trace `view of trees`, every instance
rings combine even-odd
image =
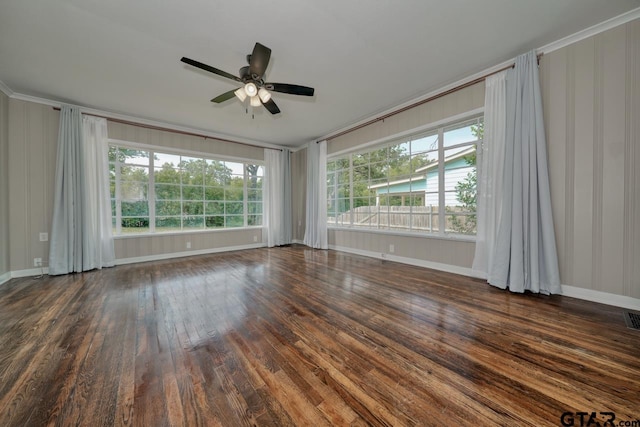
[[[409,188],[408,179],[425,175],[419,169],[438,161],[438,133],[433,133],[426,136],[364,153],[353,154],[327,162],[328,206],[329,221],[340,223],[348,220],[350,212],[355,225],[357,216],[365,221],[374,214],[374,209],[365,209],[372,206],[402,206],[425,206],[425,191],[416,191]],[[446,217],[446,229],[457,233],[474,234],[476,229],[477,182],[475,149],[472,154],[465,156],[464,160],[472,169],[465,178],[455,183],[455,193],[457,204],[445,207]],[[474,139],[482,139],[484,122],[480,121],[445,132],[450,138],[445,146],[445,152],[458,152],[466,147],[450,149],[446,147],[455,146]],[[407,179],[406,190],[401,194],[381,194],[377,200],[374,186],[378,184],[389,184]],[[423,212],[414,209],[413,214],[416,218],[420,215],[424,218],[435,215],[437,222],[438,206],[433,206]],[[409,211],[393,210],[395,216],[410,215]],[[403,227],[398,224],[392,224],[392,219],[387,219],[390,227]],[[455,135],[456,129],[460,130],[459,135]],[[383,224],[378,217],[377,224]]]
[[[245,183],[244,168],[247,172],[247,225],[262,225],[262,168],[258,165],[247,165],[207,159],[155,153],[153,175],[154,187],[152,204],[155,209],[155,227],[157,231],[171,231],[185,229],[195,229],[229,227],[240,227],[245,225]],[[112,210],[115,219],[117,205],[115,200],[116,188],[116,160],[119,164],[120,170],[121,227],[122,232],[132,231],[139,232],[149,230],[149,187],[150,165],[148,151],[111,147],[110,152]]]

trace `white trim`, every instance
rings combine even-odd
[[[210,160],[217,160],[232,161],[242,163],[250,163],[264,166],[264,159],[255,159],[218,154],[210,152],[184,149],[166,146],[141,143],[113,138],[109,138],[108,143],[112,145],[122,146],[126,148],[130,148],[160,152],[164,154],[180,155],[199,156],[205,157]]]
[[[14,93],[4,82],[0,81],[0,91],[2,92],[9,97],[11,97],[15,94]]]
[[[255,243],[255,244],[231,246],[198,250],[169,253],[136,257],[116,259],[115,264],[120,265],[153,261],[171,259],[176,258],[225,252],[259,248],[266,247],[266,243]]]
[[[640,299],[599,291],[561,284],[563,296],[575,298],[613,306],[636,310],[640,310]]]
[[[634,20],[640,18],[640,7],[585,29],[536,49],[537,53],[547,54],[565,47],[613,28]]]
[[[38,97],[16,93],[12,93],[11,98],[50,106],[55,108],[59,108],[63,105],[72,105],[79,108],[82,113],[96,115],[117,120],[121,120],[131,122],[134,124],[153,126],[181,132],[192,133],[205,136],[212,139],[218,139],[231,140],[236,142],[254,145],[259,147],[276,149],[280,150],[287,147],[254,140],[237,136],[224,134],[216,133],[201,129],[188,127],[129,115],[85,107],[79,105],[69,104]]]
[[[297,244],[304,245],[304,244],[303,240],[293,239],[292,240],[292,244]]]
[[[329,249],[339,251],[390,261],[452,273],[470,277],[474,277],[472,269],[458,266],[428,261],[411,258],[397,256],[389,254],[333,245],[329,245]],[[563,284],[561,296],[574,298],[612,306],[640,311],[640,299],[604,292],[581,288]]]
[[[514,63],[515,58],[513,58],[456,81],[425,94],[414,98],[386,110],[375,113],[343,127],[332,131],[317,139],[318,141],[328,139],[333,135],[343,132],[380,117],[447,91],[472,81],[481,77],[495,72]],[[636,19],[640,17],[640,7],[615,17],[536,49],[537,54],[547,54],[576,42],[608,30]],[[340,152],[336,153],[331,153],[330,156],[343,153]]]
[[[386,143],[390,143],[395,140],[410,136],[416,135],[422,132],[433,130],[468,119],[472,119],[474,116],[478,116],[484,112],[484,107],[480,107],[475,109],[429,123],[382,138],[364,143],[357,146],[334,152],[327,155],[328,160],[341,155],[359,152],[369,147]]]
[[[11,278],[18,278],[34,276],[47,275],[50,268],[46,267],[41,267],[43,268],[35,268],[20,270],[12,271],[11,274]]]
[[[201,234],[212,233],[218,233],[253,230],[262,230],[265,226],[248,226],[244,227],[232,227],[226,228],[204,229],[185,229],[184,231],[160,232],[142,232],[136,233],[116,234],[112,236],[115,240],[135,238],[163,237],[166,236],[184,236]],[[178,217],[180,215],[174,215],[174,217]]]
[[[344,252],[360,255],[383,260],[396,262],[404,264],[427,268],[443,271],[455,274],[459,274],[467,276],[471,276],[471,269],[463,267],[429,261],[399,256],[383,253],[378,253],[370,251],[333,245],[329,245],[329,249]]]
[[[382,229],[348,226],[340,226],[333,224],[328,224],[328,230],[339,232],[356,232],[400,236],[433,239],[468,242],[475,243],[476,239],[476,235],[470,235],[451,233],[446,233],[442,234],[434,232],[420,231],[402,231],[390,229]]]
[[[0,285],[4,284],[12,278],[11,272],[7,272],[1,275],[0,276]]]

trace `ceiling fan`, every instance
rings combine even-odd
[[[277,114],[281,111],[271,97],[270,91],[305,96],[314,96],[314,89],[310,87],[284,83],[273,83],[265,82],[263,78],[271,56],[271,49],[257,42],[251,55],[247,55],[247,61],[249,65],[240,68],[238,77],[219,69],[185,57],[180,58],[182,62],[243,84],[240,88],[231,90],[220,95],[210,101],[217,103],[221,103],[230,99],[235,96],[243,102],[248,98],[251,106],[255,107],[264,105],[267,110],[273,114]]]

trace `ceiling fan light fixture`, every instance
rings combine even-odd
[[[258,91],[257,86],[252,82],[248,82],[244,87],[244,89],[247,95],[251,97],[253,97],[257,95]]]
[[[258,92],[258,95],[263,103],[264,103],[268,102],[271,98],[271,93],[269,92],[264,88],[260,88]]]
[[[258,96],[254,96],[250,98],[250,105],[253,107],[257,107],[261,105],[261,102],[259,97]]]
[[[241,87],[234,92],[235,96],[242,102],[246,99],[247,95],[246,91],[245,91],[244,87]]]

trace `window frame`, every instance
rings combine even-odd
[[[251,229],[262,229],[264,225],[264,207],[259,209],[259,213],[248,211],[249,198],[249,190],[255,190],[249,187],[249,177],[247,169],[247,165],[255,165],[262,168],[262,174],[257,177],[261,179],[260,194],[260,202],[251,199],[251,203],[263,205],[264,201],[263,197],[264,185],[264,161],[260,160],[209,153],[169,147],[158,146],[117,139],[109,138],[108,143],[109,150],[113,147],[149,152],[149,165],[142,166],[149,169],[147,195],[148,215],[149,225],[147,230],[138,232],[136,231],[122,232],[122,222],[121,167],[127,164],[117,160],[112,163],[108,158],[108,163],[114,165],[115,177],[115,187],[114,191],[115,207],[113,234],[114,239],[149,236],[164,236]],[[158,231],[156,227],[156,199],[155,176],[156,170],[155,153],[195,158],[198,160],[239,163],[243,163],[242,186],[243,198],[242,202],[243,208],[243,225],[236,227],[206,227],[206,211],[202,213],[204,224],[202,228],[184,228],[184,212],[180,212],[180,230]],[[261,223],[257,225],[248,225],[249,216],[261,216]],[[206,183],[203,182],[203,204],[209,202],[205,196]],[[182,197],[183,184],[180,182],[180,198],[181,206],[184,201]],[[225,212],[221,215],[226,219],[226,196],[222,201],[225,205]],[[177,173],[183,173],[180,168]],[[232,176],[239,176],[239,174],[232,174]]]
[[[327,217],[327,225],[330,230],[360,231],[369,233],[432,238],[450,240],[475,241],[478,233],[468,234],[446,230],[446,218],[453,215],[445,210],[445,199],[446,195],[445,186],[445,153],[449,150],[474,146],[477,150],[483,143],[482,137],[473,140],[447,146],[443,135],[450,130],[463,127],[467,122],[469,126],[474,122],[479,123],[484,122],[484,108],[479,108],[474,110],[431,123],[378,140],[365,143],[355,147],[329,154],[327,158],[327,165],[333,161],[347,158],[349,165],[349,206],[353,208],[353,156],[365,154],[388,147],[399,145],[432,135],[437,135],[438,173],[438,205],[444,208],[437,211],[438,231],[413,230],[413,217],[409,222],[410,226],[406,229],[395,229],[389,224],[385,227],[353,226],[353,212],[350,216],[349,222],[339,222],[336,214],[336,220],[330,223]],[[329,197],[329,191],[327,191],[328,212],[333,203],[337,212],[338,200],[336,183],[334,183],[333,201]],[[413,181],[415,170],[411,170],[408,180]],[[387,176],[387,185],[395,180]],[[410,210],[408,215],[413,215],[412,205],[410,200]],[[475,162],[476,172],[479,167],[479,163]],[[407,153],[410,159],[415,153]],[[329,188],[329,178],[326,184]],[[445,223],[445,228],[439,225]],[[424,198],[427,197],[425,188]],[[386,197],[393,197],[389,193]]]

